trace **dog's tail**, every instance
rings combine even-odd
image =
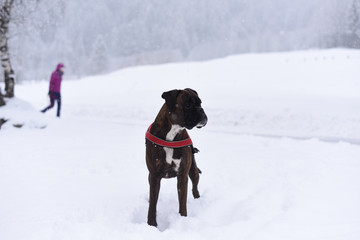
[[[192,146],[192,152],[193,154],[201,152],[200,151],[200,150]]]

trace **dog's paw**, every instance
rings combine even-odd
[[[148,225],[152,226],[157,227],[157,223],[156,220],[148,220],[147,224],[148,222]]]
[[[193,196],[195,199],[200,198],[200,195],[198,190],[193,190]]]

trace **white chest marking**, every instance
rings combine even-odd
[[[168,133],[167,132],[166,139],[168,141],[173,141],[176,136],[180,131],[184,129],[185,128],[178,125],[172,125],[172,127]]]
[[[173,156],[174,149],[165,147],[164,148],[166,155],[166,162],[171,165],[173,162],[175,165],[175,166],[174,170],[177,172],[180,166],[181,159],[174,159]],[[180,131],[184,129],[184,128],[178,125],[172,125],[172,126],[171,130],[167,133],[166,138],[167,141],[173,141],[176,136]]]

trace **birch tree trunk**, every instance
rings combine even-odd
[[[5,84],[5,96],[10,98],[14,97],[14,93],[15,77],[10,60],[10,56],[8,46],[8,39],[9,25],[11,17],[11,12],[14,0],[6,0],[1,9],[0,10],[0,55],[2,68],[3,68]]]
[[[0,90],[0,108],[1,106],[5,105],[5,102],[2,95]],[[1,90],[1,89],[0,89]]]

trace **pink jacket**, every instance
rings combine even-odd
[[[60,93],[61,87],[62,76],[63,74],[60,70],[60,68],[64,67],[64,64],[60,63],[57,66],[56,70],[52,73],[50,81],[49,91],[53,92]]]

